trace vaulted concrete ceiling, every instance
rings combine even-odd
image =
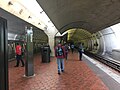
[[[96,32],[107,27],[120,22],[120,0],[36,0],[40,5],[52,21],[58,30],[62,33],[67,30],[71,28],[82,28],[87,30],[92,33],[95,32]]]

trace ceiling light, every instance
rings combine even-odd
[[[41,11],[40,13],[41,15],[43,11]]]
[[[10,1],[9,0],[8,5],[12,5],[14,4]]]
[[[50,23],[50,21],[47,22]]]
[[[41,25],[39,22],[38,25]]]
[[[23,11],[23,10],[22,8],[19,12],[20,15]]]
[[[29,16],[28,15],[28,19],[33,17]]]

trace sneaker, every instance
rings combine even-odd
[[[60,75],[60,72],[57,73]]]
[[[63,72],[64,72],[64,70],[60,70]]]
[[[13,67],[17,67],[19,66],[15,66]]]

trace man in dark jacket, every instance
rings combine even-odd
[[[82,54],[84,51],[84,49],[82,43],[79,43],[78,51],[79,53],[79,60],[82,61]]]

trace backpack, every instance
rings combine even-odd
[[[63,51],[62,47],[57,47],[56,51],[57,55],[58,56],[62,56],[63,55]]]
[[[74,48],[74,45],[71,45],[71,48]]]
[[[78,51],[80,52],[84,52],[84,50],[83,46],[79,46]]]

